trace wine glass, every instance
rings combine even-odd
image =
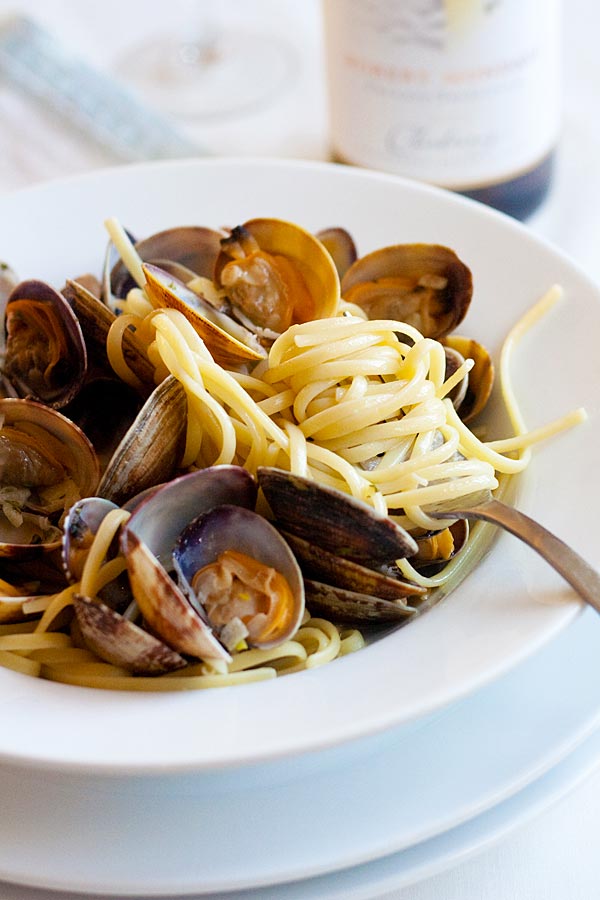
[[[115,65],[117,71],[149,101],[162,110],[184,120],[219,120],[259,108],[276,99],[293,81],[297,66],[296,53],[283,36],[256,27],[242,15],[244,8],[233,0],[223,3],[206,0],[179,0],[171,3],[173,24],[170,33],[156,34],[128,48]]]

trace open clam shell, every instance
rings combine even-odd
[[[459,415],[464,422],[469,422],[477,416],[484,408],[491,394],[494,382],[494,366],[490,355],[486,348],[478,342],[468,337],[453,334],[444,338],[443,342],[446,347],[459,354],[465,359],[473,359],[474,365],[469,374],[465,395],[457,408]]]
[[[327,615],[339,622],[362,625],[390,622],[404,622],[415,614],[416,610],[408,605],[384,599],[309,579],[305,579],[306,601],[313,613]]]
[[[304,612],[304,589],[300,569],[289,546],[276,529],[264,518],[251,510],[231,505],[222,505],[192,521],[181,534],[174,548],[173,561],[182,586],[192,603],[205,613],[213,627],[227,626],[234,617],[240,620],[248,632],[247,641],[252,646],[267,649],[278,645],[291,637],[301,624]],[[245,580],[239,581],[239,554],[243,554],[242,567]],[[227,554],[233,551],[235,556],[230,569],[227,563]]]
[[[223,250],[216,261],[214,278],[217,284],[226,289],[234,314],[250,328],[276,336],[292,324],[333,316],[337,312],[340,296],[339,277],[332,257],[320,240],[296,224],[273,218],[256,218],[234,228],[230,236],[222,241]]]
[[[197,275],[212,278],[215,261],[220,251],[220,242],[222,234],[212,229],[201,226],[180,226],[158,232],[144,239],[134,242],[135,251],[144,262],[150,262],[158,266],[167,266],[171,263],[182,266]],[[136,285],[124,264],[119,260],[112,268],[109,275],[105,274],[106,289],[115,297],[124,298],[129,290]]]
[[[64,297],[43,281],[31,279],[19,283],[8,297],[5,310],[5,334],[6,346],[3,373],[22,397],[29,397],[56,408],[64,407],[77,393],[83,384],[87,368],[87,351],[79,322]]]
[[[58,519],[68,505],[81,497],[93,494],[97,487],[100,469],[96,454],[89,440],[76,425],[56,410],[34,401],[10,398],[0,400],[0,482],[4,503],[13,507],[16,514],[8,518],[5,509],[0,515],[0,556],[15,556],[29,558],[60,547],[61,533],[52,523],[50,517]],[[19,515],[23,516],[23,526],[18,525]]]
[[[277,523],[282,529],[308,541],[317,540],[320,546],[334,554],[373,566],[413,555],[418,550],[415,541],[405,530],[391,519],[378,513],[367,504],[344,493],[311,480],[273,467],[259,467],[257,474],[258,482],[270,506]]]
[[[127,560],[127,569],[132,591],[141,613],[149,628],[176,651],[202,659],[229,660],[229,655],[212,633],[211,629],[192,607],[185,596],[173,581],[168,573],[137,535],[125,528],[121,540],[121,549]]]
[[[117,316],[83,284],[76,280],[68,280],[62,292],[79,321],[90,359],[103,370],[113,373],[107,354],[107,340],[110,329]],[[134,332],[128,329],[122,335],[123,355],[128,366],[143,385],[147,386],[147,394],[154,388],[154,368],[148,359]]]
[[[412,325],[425,337],[439,339],[454,329],[466,315],[472,297],[472,276],[469,269],[449,247],[423,243],[396,245],[382,248],[360,258],[349,268],[342,279],[341,290],[344,299],[361,307],[370,319],[392,319]]]
[[[187,662],[183,657],[160,640],[99,601],[77,595],[74,599],[74,608],[79,630],[87,647],[103,660],[139,675],[158,675],[185,667]]]
[[[399,601],[403,603],[408,597],[417,600],[426,593],[426,589],[415,584],[387,575],[380,571],[360,564],[325,550],[316,543],[305,540],[283,531],[283,535],[300,563],[303,574],[307,578],[351,591],[390,601]],[[319,541],[318,535],[313,541]]]
[[[430,575],[442,569],[447,563],[461,552],[466,545],[470,530],[469,522],[463,519],[454,521],[449,527],[437,532],[433,532],[418,539],[418,552],[411,561],[412,565],[418,570]]]
[[[111,510],[118,509],[117,505],[101,497],[84,497],[70,508],[65,519],[63,528],[61,553],[63,569],[68,580],[72,584],[80,580],[88,553],[100,526],[105,517]]]
[[[184,389],[174,376],[169,376],[156,387],[126,432],[107,465],[98,488],[99,495],[120,505],[144,490],[166,481],[175,476],[180,465],[184,450],[187,418],[187,401]]]
[[[125,529],[136,534],[164,566],[170,569],[172,552],[179,535],[190,522],[201,514],[223,504],[233,504],[254,510],[258,488],[251,475],[243,468],[231,465],[222,465],[196,471],[179,477],[153,491],[135,507]]]
[[[255,506],[257,489],[254,480],[245,470],[235,466],[218,466],[181,476],[151,493],[137,505],[121,534],[121,551],[125,555],[132,590],[141,612],[152,631],[178,652],[204,659],[229,660],[229,654],[216,638],[207,622],[192,606],[187,598],[170,576],[173,549],[179,535],[188,523],[200,514],[224,503],[236,504],[251,508]]]
[[[156,265],[144,264],[143,270],[147,280],[145,288],[152,303],[157,307],[166,307],[176,309],[183,314],[204,341],[216,361],[224,365],[256,361],[266,357],[266,352],[259,344],[254,334],[225,314],[217,310],[179,279]]]
[[[341,279],[349,268],[357,260],[357,252],[355,243],[351,235],[346,229],[339,227],[331,227],[318,231],[315,235],[325,247],[332,257],[340,278]]]

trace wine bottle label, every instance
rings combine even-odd
[[[559,127],[559,0],[425,0],[323,0],[332,151],[340,158],[351,163],[402,174],[455,189],[471,189],[518,176],[539,163],[555,144]]]

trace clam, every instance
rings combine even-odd
[[[313,613],[329,616],[341,623],[349,625],[364,625],[386,623],[402,623],[415,614],[416,609],[403,603],[386,600],[374,595],[353,591],[329,584],[306,578],[304,582],[306,602]]]
[[[265,358],[267,354],[258,341],[255,334],[229,316],[214,308],[209,302],[179,279],[158,266],[144,263],[143,268],[146,279],[145,289],[152,303],[157,307],[167,307],[177,309],[186,317],[203,340],[217,362],[226,365],[231,364],[236,365]]]
[[[430,532],[423,536],[417,538],[418,551],[410,562],[417,568],[423,568],[438,564],[444,564],[459,553],[466,543],[469,532],[469,526],[467,520],[458,520],[450,526],[439,531]]]
[[[408,597],[417,600],[426,593],[426,589],[395,577],[391,577],[378,569],[370,568],[326,550],[318,542],[318,536],[313,543],[283,530],[282,534],[300,562],[304,575],[314,581],[326,582],[339,588],[358,593],[366,594],[388,601],[400,601],[404,603]]]
[[[379,570],[365,566],[325,550],[316,543],[311,543],[282,530],[283,535],[297,558],[303,574],[306,602],[313,614],[322,612],[346,623],[365,623],[381,621],[401,621],[414,614],[416,610],[412,603],[419,602],[426,593],[426,589]]]
[[[6,350],[3,371],[20,396],[32,398],[55,408],[62,408],[73,398],[82,386],[87,368],[87,353],[80,324],[64,297],[43,281],[27,280],[19,283],[12,291],[7,300],[5,312]]]
[[[58,547],[61,540],[60,521],[66,510],[79,498],[94,493],[99,479],[99,463],[91,443],[76,425],[56,410],[34,401],[19,399],[2,399],[0,403],[0,488],[2,503],[0,538],[0,555],[27,557]]]
[[[254,510],[257,493],[257,487],[251,475],[240,467],[232,465],[219,465],[183,475],[147,493],[139,503],[135,504],[125,530],[137,535],[164,566],[170,569],[172,550],[179,535],[192,519],[222,504],[233,504]]]
[[[169,376],[156,387],[126,432],[106,466],[98,488],[99,495],[120,505],[144,490],[169,480],[177,473],[183,456],[187,416],[187,401],[184,389],[173,376]]]
[[[298,559],[305,578],[306,603],[343,621],[395,621],[412,615],[416,610],[406,602],[408,597],[418,601],[426,592],[420,587],[384,573],[383,568],[418,551],[417,543],[408,533],[390,518],[380,514],[367,504],[312,480],[270,467],[258,468],[257,478],[274,516],[276,525],[286,538]]]
[[[222,251],[216,261],[214,279],[218,286],[224,288],[231,305],[231,314],[251,330],[268,339],[272,339],[293,324],[336,315],[339,301],[339,278],[332,258],[321,241],[297,225],[279,219],[257,218],[235,227],[221,243]]]
[[[62,293],[79,321],[90,361],[104,373],[113,373],[107,354],[107,340],[110,329],[116,317],[114,313],[84,284],[75,280],[68,280]],[[122,337],[123,353],[126,363],[137,377],[141,384],[147,386],[146,395],[154,388],[154,368],[148,359],[134,332],[127,328]]]
[[[185,596],[173,581],[169,574],[147,547],[132,531],[125,530],[122,540],[122,553],[126,556],[129,579],[134,597],[148,627],[174,649],[181,653],[205,660],[228,661],[231,657],[215,637],[210,627],[193,608]]]
[[[221,233],[202,226],[184,226],[164,230],[134,243],[135,250],[143,261],[152,263],[180,277],[182,272],[186,270],[197,276],[212,277],[215,262],[220,250]],[[120,260],[110,269],[110,254],[107,254],[109,272],[105,272],[105,292],[115,297],[124,298],[130,289],[136,286],[124,264]]]
[[[377,564],[411,556],[417,551],[416,542],[407,532],[390,518],[377,512],[366,503],[335,489],[323,485],[315,481],[272,467],[259,467],[257,474],[258,482],[279,525],[286,531],[305,540],[318,542],[319,546],[341,557],[368,564]]]
[[[256,499],[256,483],[246,471],[237,466],[218,466],[182,476],[157,490],[135,508],[121,535],[121,550],[126,559],[129,577],[133,593],[144,619],[152,631],[178,652],[204,659],[227,661],[231,656],[215,636],[204,612],[199,612],[170,576],[173,566],[173,552],[179,536],[189,523],[200,515],[225,504],[253,509]]]
[[[80,633],[87,647],[103,660],[139,675],[158,675],[185,667],[187,662],[182,656],[145,630],[102,603],[76,594],[73,605]]]
[[[64,522],[62,537],[62,562],[65,575],[70,583],[75,583],[80,580],[87,555],[100,525],[106,516],[111,510],[118,509],[117,505],[101,497],[84,497],[73,505],[69,510]]]
[[[349,267],[342,280],[341,289],[343,299],[359,306],[370,319],[392,319],[412,325],[424,336],[439,339],[455,329],[465,316],[472,296],[472,277],[469,268],[461,261],[453,250],[441,245],[420,243],[389,246],[375,251],[360,258]]]
[[[456,350],[446,345],[444,349],[446,361],[445,374],[445,379],[448,380],[465,362],[464,357]],[[465,373],[461,380],[447,395],[453,404],[454,408],[458,410],[464,401],[467,394],[469,379],[469,373]]]
[[[325,247],[331,256],[341,279],[349,268],[357,260],[357,253],[356,246],[352,237],[346,229],[339,227],[332,227],[318,231],[315,235]]]
[[[446,348],[452,352],[460,354],[464,359],[473,359],[474,365],[469,374],[464,398],[456,407],[462,420],[468,422],[475,418],[484,408],[491,394],[494,380],[494,366],[489,353],[485,347],[473,339],[453,334],[445,337],[443,341]]]
[[[180,535],[174,549],[173,561],[182,586],[191,602],[208,620],[225,645],[233,650],[242,638],[251,646],[267,649],[278,645],[293,635],[300,626],[304,612],[304,591],[301,573],[292,551],[276,529],[264,518],[251,510],[231,505],[220,505],[191,522]]]

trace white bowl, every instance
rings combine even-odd
[[[535,448],[533,463],[517,483],[517,505],[576,547],[591,563],[600,563],[594,512],[600,489],[594,464],[599,440],[598,410],[600,310],[598,289],[566,258],[513,221],[478,204],[398,178],[320,163],[245,159],[156,163],[112,169],[58,182],[47,183],[0,197],[0,254],[23,277],[42,277],[60,287],[66,277],[100,271],[106,239],[102,221],[114,215],[138,237],[179,224],[234,225],[255,216],[278,216],[312,229],[343,225],[354,235],[361,254],[397,242],[434,242],[450,245],[473,270],[475,290],[471,308],[460,330],[484,343],[495,355],[512,324],[556,281],[564,287],[565,298],[522,342],[515,356],[513,373],[515,389],[528,427],[538,427],[578,406],[587,407],[588,422]],[[36,767],[111,773],[206,771],[273,760],[288,755],[319,750],[414,720],[464,697],[510,669],[564,629],[577,615],[581,604],[556,573],[516,539],[500,534],[487,558],[477,566],[455,592],[421,618],[359,652],[327,666],[270,682],[210,691],[144,695],[77,688],[38,680],[0,669],[0,759]],[[506,420],[496,399],[490,427],[506,433]]]

